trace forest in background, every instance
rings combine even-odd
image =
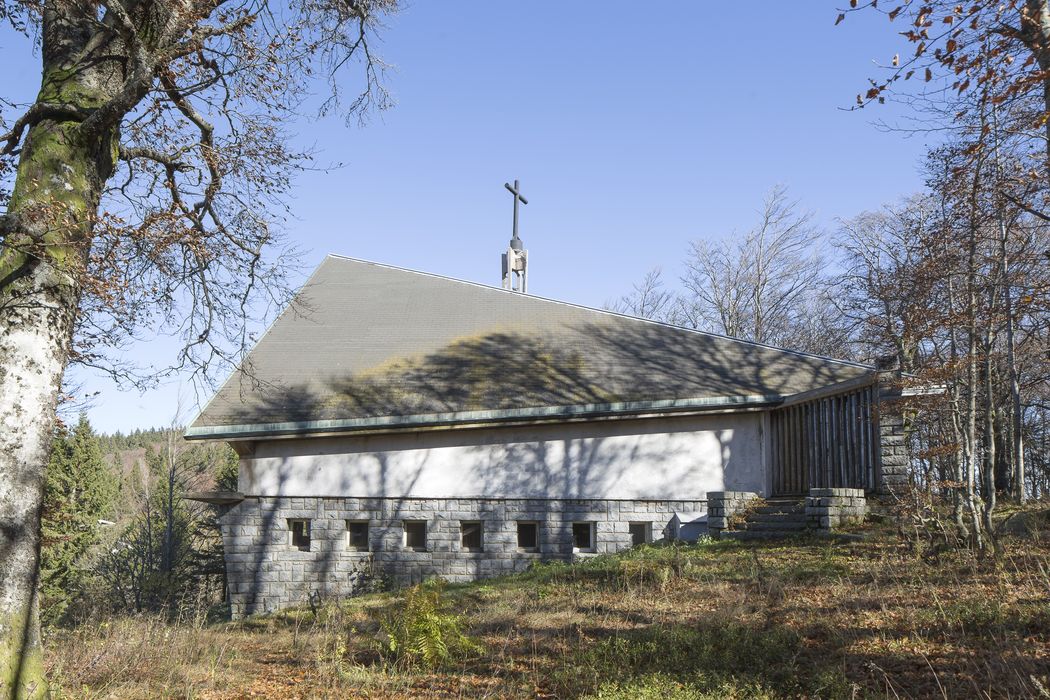
[[[47,472],[42,528],[40,589],[42,621],[47,625],[74,626],[116,615],[148,612],[176,616],[190,613],[225,616],[225,569],[215,507],[184,499],[187,492],[212,488],[237,489],[237,455],[225,444],[186,444],[179,426],[97,435],[83,413],[74,425],[59,427]]]
[[[909,130],[929,134],[934,142],[920,166],[925,176],[924,189],[876,211],[860,213],[828,232],[814,225],[812,214],[783,187],[774,187],[763,201],[753,228],[718,239],[694,240],[680,264],[677,279],[668,279],[655,267],[623,297],[606,305],[612,310],[767,344],[873,364],[889,363],[903,372],[903,384],[918,394],[906,400],[912,489],[901,505],[923,526],[979,550],[995,546],[994,515],[998,502],[1046,498],[1050,493],[1050,218],[1039,206],[1046,196],[1046,139],[1032,127],[1046,122],[1041,93],[996,94],[995,74],[984,76],[976,89],[958,88],[909,99],[923,115]]]

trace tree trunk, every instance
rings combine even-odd
[[[997,462],[994,395],[994,385],[991,354],[993,339],[990,331],[986,331],[985,338],[985,356],[984,360],[985,384],[985,405],[984,409],[985,431],[985,472],[984,477],[985,497],[984,506],[982,511],[984,527],[990,544],[995,548],[993,513],[997,503],[997,492],[995,478]]]
[[[1045,73],[1050,72],[1050,2],[1046,0],[1026,0],[1025,9],[1021,14],[1022,19],[1021,26],[1025,44],[1033,53],[1041,71]],[[1043,90],[1043,96],[1044,116],[1050,116],[1050,79],[1044,78],[1042,82]],[[1048,172],[1050,172],[1050,119],[1045,119],[1044,130],[1044,135],[1046,139],[1046,148]]]
[[[999,262],[1003,292],[1004,311],[1006,319],[1007,366],[1011,399],[1009,432],[1011,440],[1008,463],[1009,467],[1008,479],[1011,483],[1011,495],[1022,505],[1025,501],[1024,474],[1023,411],[1020,392],[1019,375],[1016,359],[1015,324],[1009,251],[1009,231],[1004,213],[1004,202],[1000,200],[996,205],[996,213],[999,230]],[[1000,154],[1000,131],[997,106],[993,104],[991,112],[996,176],[1001,189],[1004,185],[1004,180]],[[1044,94],[1046,111],[1050,115],[1050,80],[1044,80]],[[1050,163],[1050,119],[1047,119],[1047,132],[1048,163]]]
[[[98,208],[102,186],[113,171],[115,132],[84,138],[77,122],[44,120],[32,127],[22,148],[13,192],[6,215],[6,234],[0,254],[0,672],[5,698],[34,698],[47,696],[39,637],[37,585],[44,472],[48,460],[61,379],[68,359],[93,219]],[[87,110],[94,106],[83,86],[71,86],[70,72],[56,69],[44,73],[41,101],[53,101],[52,92],[62,92],[67,104]]]

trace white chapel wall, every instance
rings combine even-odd
[[[368,436],[277,440],[258,442],[252,455],[241,459],[240,490],[251,496],[407,497],[440,498],[475,497],[524,498],[703,499],[708,491],[739,490],[765,493],[767,483],[761,413],[748,413],[503,428],[435,431]]]

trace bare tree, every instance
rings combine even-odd
[[[661,268],[655,267],[648,271],[641,281],[633,285],[632,292],[611,303],[606,303],[605,308],[609,310],[648,319],[666,322],[673,322],[676,298],[674,294],[667,290],[664,285]]]
[[[842,10],[836,22],[841,22],[851,12],[863,10],[882,13],[899,26],[898,32],[915,47],[911,56],[892,56],[884,65],[886,73],[881,77],[869,80],[870,88],[856,97],[858,106],[884,101],[886,93],[907,91],[906,85],[913,77],[925,84],[942,77],[946,83],[921,92],[935,99],[950,99],[950,95],[964,95],[967,91],[982,92],[995,104],[1013,103],[1029,95],[1037,96],[1042,105],[1037,114],[1032,114],[1023,128],[1028,138],[1040,138],[1044,155],[1043,173],[1046,178],[1046,162],[1050,161],[1050,82],[1050,0],[973,0],[963,3],[952,0],[908,0],[880,5],[877,0],[850,0],[848,8]],[[960,111],[968,111],[965,104]]]
[[[996,128],[985,129],[976,110],[975,128],[958,132],[964,136],[930,153],[927,160],[928,192],[901,203],[845,222],[840,242],[847,270],[840,295],[843,310],[859,329],[858,341],[874,353],[895,352],[903,368],[926,386],[943,386],[944,394],[926,399],[924,410],[911,424],[915,459],[933,464],[924,477],[916,470],[916,486],[944,496],[952,505],[955,530],[978,548],[995,547],[993,517],[999,498],[1026,489],[1024,463],[1032,461],[1025,451],[1022,431],[1036,429],[1024,416],[1033,414],[1047,378],[1046,325],[1048,321],[1044,290],[1050,282],[1040,252],[1046,245],[1046,223],[1002,197],[1003,168],[1018,169],[1024,161],[983,145]],[[992,116],[996,110],[987,108],[982,114]]]
[[[369,43],[383,15],[396,9],[396,0],[295,0],[277,5],[262,1],[158,0],[0,0],[0,18],[26,37],[24,49],[41,57],[41,91],[33,103],[19,106],[0,95],[0,345],[0,677],[7,697],[42,697],[46,692],[39,643],[36,603],[41,492],[61,378],[70,359],[104,368],[130,381],[141,378],[111,351],[132,333],[166,331],[183,340],[173,367],[207,370],[232,362],[247,344],[244,318],[264,316],[281,301],[286,266],[273,253],[290,178],[310,157],[289,147],[285,125],[309,99],[319,81],[327,91],[320,112],[339,112],[354,119],[389,102],[380,82],[383,68]],[[364,71],[364,88],[343,96],[340,72],[355,65]]]
[[[761,343],[783,345],[792,333],[792,326],[802,318],[806,299],[819,290],[823,261],[815,248],[820,233],[812,226],[812,213],[800,209],[798,202],[789,198],[786,188],[778,185],[766,196],[757,225],[742,237],[725,239],[719,242],[693,241],[682,282],[688,292],[680,307],[682,318],[690,325]]]

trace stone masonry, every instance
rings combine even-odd
[[[745,510],[753,500],[759,498],[758,494],[752,492],[736,491],[714,491],[707,494],[709,507],[708,518],[708,530],[711,535],[716,538],[724,531],[731,529],[731,517]]]
[[[805,502],[805,512],[809,527],[814,530],[828,531],[842,526],[863,523],[866,511],[866,500],[864,490],[851,488],[811,488]]]
[[[880,444],[878,494],[886,496],[899,496],[908,486],[908,463],[905,424],[901,402],[902,396],[901,373],[895,360],[887,358],[879,362],[877,386],[878,394],[878,424]]]
[[[396,585],[411,584],[436,575],[451,581],[466,581],[524,570],[536,561],[567,560],[623,550],[632,546],[629,524],[646,523],[650,540],[659,539],[675,511],[704,511],[706,501],[630,500],[339,498],[248,498],[230,507],[220,516],[232,614],[234,618],[303,603],[311,599],[348,596],[358,592],[363,576],[380,575]],[[426,521],[426,550],[405,547],[403,521]],[[482,522],[483,545],[480,551],[461,548],[460,522]],[[573,548],[572,523],[594,523],[594,549],[583,553]],[[309,552],[292,546],[289,520],[310,520],[311,538]],[[518,549],[517,522],[536,522],[539,542],[535,551]],[[368,548],[354,549],[349,544],[348,523],[368,522]]]

